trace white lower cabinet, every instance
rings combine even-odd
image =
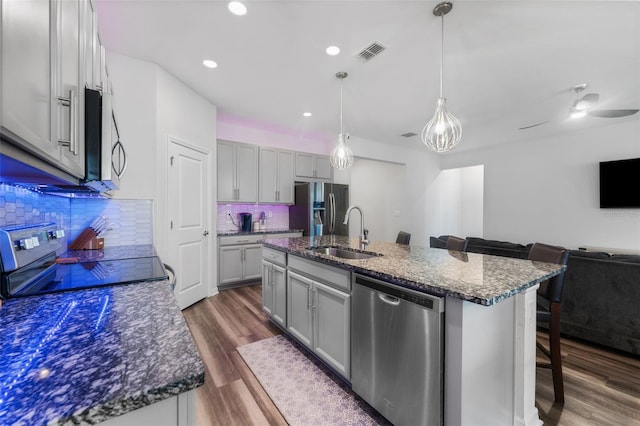
[[[123,426],[140,425],[191,426],[195,425],[195,410],[196,388],[188,391],[149,405],[143,407],[122,415],[107,420],[98,424],[101,426]]]
[[[232,285],[243,281],[260,279],[262,275],[262,269],[261,265],[262,255],[262,245],[257,242],[259,238],[253,236],[240,239],[236,237],[219,238],[219,267],[218,286]]]
[[[287,331],[346,379],[350,380],[350,294],[319,281],[323,278],[311,275],[306,276],[288,269],[287,274]],[[349,277],[348,271],[342,271]]]
[[[262,282],[263,310],[270,316],[272,320],[286,328],[286,320],[287,316],[286,307],[287,300],[286,299],[286,268],[264,260],[262,262]]]

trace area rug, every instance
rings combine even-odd
[[[349,389],[349,385],[340,380],[336,375],[318,361],[309,357],[299,345],[282,335],[240,346],[237,350],[288,423],[293,426],[322,425],[385,425],[389,423]]]

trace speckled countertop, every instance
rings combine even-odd
[[[412,246],[375,241],[366,246],[365,250],[383,255],[361,260],[343,259],[328,255],[314,253],[306,249],[311,246],[328,246],[332,245],[360,249],[358,238],[323,236],[319,237],[284,238],[267,239],[262,242],[264,246],[360,273],[405,287],[439,296],[450,296],[487,306],[495,304],[536,284],[560,273],[565,268],[560,265],[519,259]]]
[[[272,229],[253,231],[249,232],[237,231],[222,231],[217,234],[219,236],[225,236],[248,235],[252,235],[273,234],[286,233],[303,232],[303,229],[290,229],[287,228],[283,229]]]
[[[4,302],[0,310],[0,424],[21,425],[97,423],[198,387],[204,383],[204,368],[176,300],[166,281],[114,286],[14,299]]]

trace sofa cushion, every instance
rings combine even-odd
[[[570,257],[576,257],[590,259],[606,260],[610,260],[610,254],[605,252],[601,252],[581,250],[570,250]]]
[[[626,254],[612,254],[610,260],[613,261],[617,262],[634,263],[640,263],[640,255]]]
[[[430,247],[435,248],[445,248],[446,246],[446,238],[440,237],[435,237],[431,236],[430,239]]]
[[[467,237],[468,243],[467,251],[470,252],[518,258],[527,258],[528,254],[528,247],[521,244],[494,240],[488,240],[481,238],[471,237]]]

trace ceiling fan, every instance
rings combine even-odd
[[[615,118],[628,116],[637,113],[640,109],[595,109],[599,100],[599,93],[588,93],[580,97],[581,93],[586,89],[588,83],[583,83],[574,86],[570,89],[577,97],[569,109],[569,117],[574,118],[579,118],[587,115],[602,118]],[[548,123],[553,120],[548,120],[542,122],[518,128],[518,130],[523,130],[535,127]]]

